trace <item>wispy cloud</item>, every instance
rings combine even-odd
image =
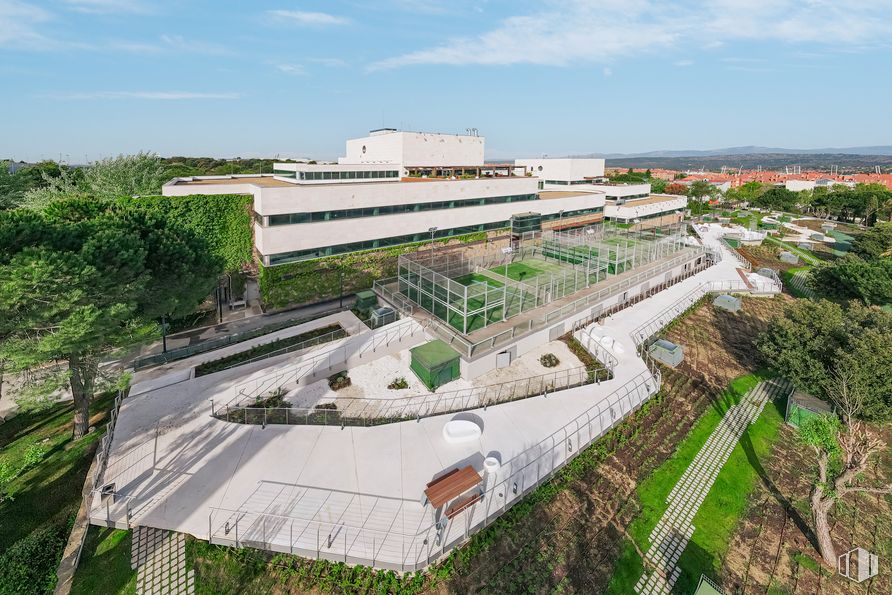
[[[346,25],[351,21],[348,18],[322,12],[318,12],[280,9],[267,11],[267,15],[277,22],[296,24],[304,26],[331,26]]]
[[[688,67],[693,65],[695,61],[686,59],[684,60],[679,60],[674,62],[673,65],[677,67]]]
[[[111,41],[108,45],[110,49],[133,53],[150,54],[176,53],[181,54],[185,53],[211,55],[224,55],[232,53],[228,48],[219,44],[198,40],[188,39],[180,35],[165,35],[160,36],[157,42],[148,42],[124,40]]]
[[[89,14],[146,14],[153,11],[153,6],[138,0],[62,0],[63,4],[73,11]]]
[[[39,95],[40,98],[62,101],[118,100],[134,99],[139,100],[166,101],[199,100],[235,100],[242,96],[238,93],[214,93],[171,91],[96,91],[90,92],[55,93]]]
[[[307,74],[304,66],[300,64],[277,64],[276,69],[283,73],[294,76],[302,76]]]
[[[38,27],[42,24],[52,19],[51,13],[44,9],[35,5],[15,0],[0,0],[0,47],[16,49],[50,49],[59,45],[57,41],[39,32]]]
[[[346,61],[338,58],[308,58],[307,61],[316,64],[327,67],[345,67],[348,65]]]
[[[372,71],[420,64],[481,65],[530,64],[564,66],[582,62],[609,63],[615,58],[651,52],[668,47],[681,47],[714,49],[735,41],[769,41],[793,44],[817,44],[839,48],[858,49],[885,42],[892,33],[892,4],[887,0],[858,0],[842,3],[825,0],[691,0],[668,7],[658,0],[602,0],[596,4],[582,0],[563,1],[547,0],[539,11],[526,15],[509,17],[490,30],[476,36],[449,39],[437,46],[405,53],[372,64],[367,68]]]

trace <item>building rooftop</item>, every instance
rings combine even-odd
[[[202,186],[205,185],[239,185],[250,184],[263,187],[291,187],[295,185],[294,183],[281,180],[269,175],[258,176],[256,175],[250,175],[240,176],[236,175],[232,176],[207,178],[178,179],[173,182],[174,185]]]
[[[624,204],[617,206],[633,207],[672,201],[686,197],[681,195],[663,194],[653,194],[643,198],[626,198],[620,197],[620,200],[625,200]],[[613,198],[607,198],[612,202]]]
[[[539,192],[539,198],[543,200],[559,199],[582,196],[604,197],[603,193],[588,191],[563,191],[541,190]]]

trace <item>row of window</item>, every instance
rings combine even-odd
[[[300,171],[274,170],[274,174],[283,177],[294,178],[305,181],[343,180],[395,178],[399,178],[399,170],[393,170],[351,171]]]
[[[364,241],[270,255],[269,260],[270,265],[307,260],[346,253],[430,240],[431,236],[429,232],[422,232],[413,234]],[[438,230],[434,232],[434,239],[511,227],[514,217],[510,220],[494,222],[470,226]],[[523,218],[530,228],[523,231],[532,231],[536,228],[541,229],[537,223],[541,221],[547,221],[603,212],[603,207],[568,211],[562,214],[539,215],[523,215],[517,218]]]
[[[629,217],[614,217],[614,219],[629,222],[633,221],[635,219],[644,220],[662,217],[667,217],[676,215],[676,211],[664,211],[662,212],[657,212],[649,214],[628,216]]]
[[[347,253],[431,240],[431,235],[428,231],[420,233],[378,239],[297,251],[269,255],[269,264],[273,265],[306,260]],[[510,223],[508,220],[482,224],[434,231],[434,239],[443,238],[484,231],[488,231],[508,227]]]
[[[267,216],[267,225],[271,226],[319,222],[343,219],[359,218],[447,209],[536,200],[537,194],[524,194],[505,196],[425,203],[379,206],[362,208],[301,213],[295,213]]]
[[[588,180],[578,180],[568,181],[548,180],[544,180],[544,184],[555,185],[592,185],[594,181]]]

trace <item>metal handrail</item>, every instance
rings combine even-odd
[[[287,347],[281,348],[271,352],[232,364],[215,371],[218,372],[245,365],[312,347],[329,343],[346,337],[359,335],[372,330],[370,325],[371,319],[361,321],[355,325],[356,331],[351,333],[343,324],[338,323],[339,329],[324,334]],[[256,347],[260,347],[278,341],[288,340],[289,336],[265,343],[261,343],[250,348],[246,351]],[[232,357],[231,355],[199,363],[198,366],[211,363]]]
[[[578,367],[485,386],[411,396],[380,399],[368,398],[355,401],[363,403],[358,411],[317,408],[234,406],[228,405],[218,408],[211,401],[211,414],[218,419],[235,423],[262,425],[271,424],[306,425],[365,426],[379,425],[479,408],[562,391],[567,389],[608,380],[618,362],[614,356],[605,350],[602,356],[606,360],[601,367]]]
[[[485,528],[528,493],[554,476],[564,465],[615,426],[659,390],[661,379],[660,371],[645,370],[575,417],[566,424],[502,465],[503,480],[482,486],[483,502],[463,513],[464,523],[455,518],[442,527],[432,520],[413,533],[389,531],[348,524],[259,512],[210,508],[208,521],[209,533],[208,538],[211,543],[226,543],[242,546],[257,543],[268,549],[300,553],[312,557],[366,564],[403,571],[419,570],[438,559],[446,552],[464,543],[475,533]],[[220,535],[220,527],[214,528],[214,517],[221,512],[235,515],[234,524],[247,517],[254,526],[254,538],[259,528],[261,539],[242,539],[234,525],[227,526],[227,535]],[[301,536],[317,527],[316,548],[301,547],[294,539],[296,523]],[[284,531],[284,525],[288,523],[288,546],[273,540]],[[381,559],[387,539],[391,561]],[[482,520],[475,520],[476,506],[484,506]],[[274,534],[267,531],[266,524],[267,517],[275,529]],[[323,548],[322,528],[330,528]],[[462,531],[458,535],[449,531]]]

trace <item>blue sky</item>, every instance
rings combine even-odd
[[[662,2],[656,0],[538,1],[399,0],[306,2],[266,1],[243,2],[119,0],[0,0],[0,156],[31,160],[68,155],[71,162],[146,149],[167,155],[335,157],[343,152],[343,140],[382,126],[455,133],[474,126],[487,138],[487,158],[672,149],[702,149],[753,144],[799,148],[891,144],[892,0],[713,0]]]

